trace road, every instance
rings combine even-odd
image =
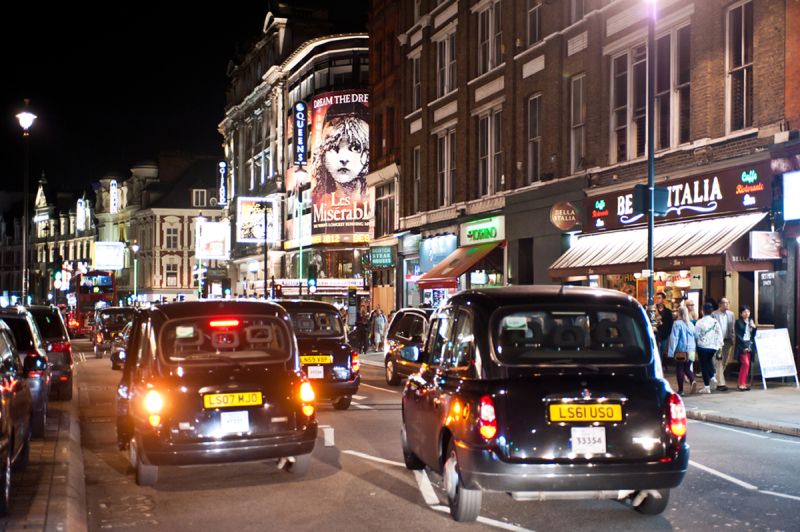
[[[111,371],[108,359],[98,360],[87,356],[80,364],[79,395],[90,529],[175,530],[198,528],[205,530],[452,530],[488,529],[531,530],[696,530],[716,527],[729,530],[800,530],[800,439],[695,422],[689,425],[693,462],[682,486],[672,492],[670,507],[661,516],[644,517],[617,501],[517,502],[502,493],[485,494],[479,523],[468,525],[457,524],[449,517],[440,480],[435,473],[415,473],[404,469],[399,445],[400,389],[386,386],[380,367],[363,366],[363,386],[348,412],[335,411],[327,404],[318,405],[320,432],[308,477],[294,480],[270,463],[161,468],[158,483],[153,487],[137,487],[126,455],[116,449],[114,398],[120,373]],[[88,354],[88,344],[79,341],[78,347]]]

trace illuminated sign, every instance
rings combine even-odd
[[[379,268],[392,267],[394,264],[393,255],[391,246],[376,246],[370,248],[370,255],[371,263],[374,268]]]
[[[76,226],[78,231],[84,231],[86,228],[85,220],[86,222],[85,202],[82,198],[77,200],[76,219]]]
[[[236,242],[241,243],[263,243],[266,236],[268,243],[275,243],[279,241],[280,214],[279,209],[275,208],[273,199],[266,197],[237,197],[236,230]]]
[[[109,211],[112,215],[118,213],[119,205],[118,190],[118,186],[116,180],[112,180],[110,183],[109,192],[109,196],[110,200],[109,205]]]
[[[294,104],[294,137],[295,155],[294,159],[296,166],[304,166],[306,163],[306,156],[307,146],[306,141],[307,109],[306,103],[301,101]]]
[[[218,166],[219,170],[220,177],[219,194],[219,205],[223,206],[227,205],[227,192],[226,181],[227,165],[225,161],[221,161]]]
[[[462,245],[466,245],[491,242],[494,241],[500,241],[505,239],[505,223],[504,216],[497,216],[479,220],[462,224],[460,233]]]
[[[94,252],[92,265],[94,269],[103,270],[119,270],[124,269],[125,244],[121,242],[103,241],[94,242]]]
[[[783,174],[783,217],[785,221],[800,220],[800,201],[796,200],[800,197],[800,170]]]
[[[197,224],[197,228],[195,244],[195,258],[202,260],[228,260],[230,251],[230,225],[226,222],[203,222]]]
[[[550,221],[555,227],[562,231],[571,231],[579,222],[579,217],[577,208],[571,202],[558,202],[551,207],[550,214]]]

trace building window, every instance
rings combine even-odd
[[[169,287],[174,287],[178,286],[178,264],[166,264],[166,285]]]
[[[728,49],[727,53],[729,97],[729,127],[731,131],[742,129],[753,126],[753,2],[747,2],[728,10]]]
[[[498,0],[478,14],[478,35],[479,39],[478,48],[478,74],[482,74],[490,70],[501,63],[502,55],[502,50],[501,43],[502,39],[501,22],[501,5]]]
[[[206,190],[200,189],[194,189],[193,192],[193,204],[192,202],[193,207],[206,207]]]
[[[540,180],[540,155],[541,149],[540,116],[540,95],[536,95],[529,98],[527,108],[527,135],[528,139],[527,160],[527,180],[529,184]]]
[[[570,24],[575,23],[579,21],[584,17],[585,11],[584,0],[571,0],[570,19]]]
[[[415,146],[413,150],[412,159],[413,201],[412,210],[414,214],[420,211],[420,196],[421,174],[421,153],[420,146]]]
[[[585,132],[586,112],[585,89],[585,75],[581,75],[571,78],[571,167],[573,172],[585,168]]]
[[[376,187],[375,214],[375,237],[391,234],[395,233],[395,187],[394,183],[390,183]]]
[[[455,89],[456,77],[456,34],[453,32],[443,39],[437,42],[437,96],[441,97],[451,92]]]
[[[527,0],[527,43],[529,46],[541,41],[541,21],[540,17],[541,11],[541,0]]]
[[[456,157],[455,158],[456,142],[455,129],[450,129],[440,134],[437,138],[437,207],[443,207],[451,204],[453,200],[452,195],[452,188],[455,181]]]
[[[504,178],[502,167],[502,110],[496,109],[478,118],[478,158],[479,196],[490,195],[502,189]]]
[[[412,111],[418,110],[421,106],[421,61],[419,56],[412,59]]]
[[[178,227],[167,227],[166,230],[166,249],[178,249]]]

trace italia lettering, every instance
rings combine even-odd
[[[690,205],[700,203],[708,203],[723,199],[718,178],[715,176],[711,179],[707,178],[687,183],[668,186],[669,191],[668,204],[669,207]]]

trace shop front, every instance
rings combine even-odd
[[[379,305],[386,313],[396,308],[395,286],[396,282],[396,258],[397,252],[396,239],[382,239],[369,248],[369,255],[371,288],[370,292],[372,306]],[[386,245],[389,241],[393,244]]]
[[[684,299],[695,299],[697,309],[708,297],[717,300],[727,296],[733,309],[744,304],[757,307],[757,282],[762,272],[769,273],[780,267],[782,246],[780,234],[772,231],[772,178],[769,159],[724,168],[686,177],[658,182],[657,186],[666,188],[669,194],[666,215],[657,218],[654,233],[654,292],[664,292],[675,307]],[[564,283],[573,283],[610,288],[626,292],[646,305],[648,273],[647,269],[648,245],[647,216],[634,211],[632,188],[589,197],[585,200],[583,232],[572,239],[571,247],[549,267],[551,277]]]
[[[398,264],[402,266],[399,278],[400,294],[399,301],[400,307],[418,307],[422,302],[421,294],[417,285],[417,281],[422,274],[420,256],[421,235],[409,233],[398,238]]]
[[[451,294],[463,289],[504,286],[505,256],[505,217],[500,215],[461,224],[459,228],[460,246],[441,259],[432,263],[430,268],[418,279],[417,284],[423,292],[423,301],[429,302],[434,307]]]

